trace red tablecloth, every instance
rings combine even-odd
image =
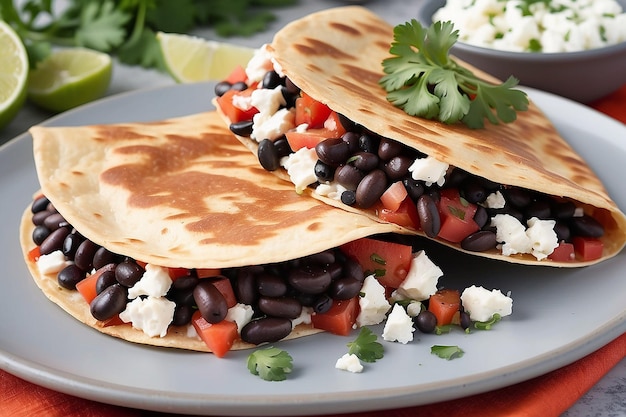
[[[464,417],[516,416],[523,417],[556,417],[573,405],[579,398],[603,377],[609,370],[626,357],[626,333],[606,346],[572,364],[528,381],[487,393],[436,404],[393,410],[393,415],[400,417],[418,416],[423,417],[437,416]],[[41,416],[52,417],[127,417],[146,416],[148,412],[103,404],[60,393],[29,383],[0,370],[0,416],[21,417]],[[589,105],[626,124],[626,85],[614,94]],[[344,417],[370,417],[379,416],[381,412],[366,412],[344,415]],[[174,415],[157,414],[163,417]]]

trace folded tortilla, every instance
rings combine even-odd
[[[88,239],[115,253],[160,266],[192,268],[219,268],[258,265],[289,260],[320,252],[359,238],[379,233],[396,232],[398,226],[381,224],[365,217],[337,210],[313,198],[303,198],[295,193],[292,187],[259,167],[256,158],[240,145],[224,126],[216,112],[210,112],[151,123],[132,123],[75,127],[33,127],[34,155],[41,191],[72,226]],[[33,247],[31,212],[27,207],[21,222],[20,236],[24,257],[34,279],[46,296],[80,321],[102,332],[130,341],[144,344],[208,351],[204,342],[188,334],[187,326],[170,328],[166,337],[150,337],[128,325],[104,326],[91,316],[89,307],[77,292],[64,289],[57,284],[56,274],[43,275],[27,255]],[[320,331],[302,323],[294,329],[289,338],[299,337]],[[252,346],[239,340],[232,349],[248,348]]]
[[[386,91],[378,84],[383,74],[382,60],[390,57],[389,49],[393,38],[393,27],[366,9],[358,6],[330,9],[312,14],[287,25],[276,34],[269,48],[273,59],[280,67],[282,73],[304,92],[351,120],[384,137],[391,138],[437,159],[476,175],[501,184],[520,187],[573,200],[588,214],[600,221],[605,228],[603,257],[593,261],[558,262],[547,260],[539,261],[529,254],[505,256],[496,249],[485,252],[467,252],[472,254],[517,263],[556,266],[581,266],[599,262],[617,254],[626,244],[626,217],[611,199],[601,182],[586,163],[559,134],[557,130],[537,106],[531,103],[527,111],[519,112],[515,122],[495,125],[489,124],[483,129],[470,129],[460,124],[450,125],[409,115],[386,100]],[[362,210],[314,193],[314,197],[340,208],[378,218],[373,210]],[[463,63],[483,80],[496,81],[492,76]],[[239,137],[241,141],[256,154],[257,144],[248,138]],[[461,246],[435,237],[438,242],[462,251]],[[286,170],[277,170],[276,174],[289,181]],[[424,234],[420,231],[404,229],[404,233]]]

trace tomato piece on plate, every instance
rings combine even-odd
[[[295,125],[308,124],[310,128],[314,129],[323,127],[332,110],[327,106],[309,96],[309,95],[301,91],[301,96],[296,99],[295,105],[296,109],[295,120]]]
[[[558,246],[554,250],[548,257],[550,259],[557,262],[569,262],[575,260],[575,251],[573,243],[564,242],[560,242]]]
[[[234,84],[238,82],[246,82],[248,78],[244,67],[238,64],[228,76],[225,81],[229,82],[230,84]]]
[[[366,274],[374,273],[381,284],[386,287],[397,288],[405,279],[411,266],[412,256],[412,250],[411,246],[369,238],[362,238],[342,245],[340,248],[345,254],[354,258],[361,266]]]
[[[330,309],[324,313],[317,313],[312,315],[311,319],[313,327],[327,331],[334,334],[346,336],[352,331],[358,312],[359,305],[358,296],[351,299],[345,300],[334,300]]]
[[[87,303],[90,304],[97,295],[96,286],[98,278],[106,271],[115,271],[115,264],[109,264],[100,268],[90,275],[77,283],[76,286],[77,291],[81,294]]]
[[[232,347],[235,341],[239,336],[236,323],[231,321],[223,320],[217,323],[209,323],[203,318],[199,311],[196,311],[192,317],[192,323],[197,333],[211,351],[218,357],[224,357],[226,354]]]
[[[461,305],[460,294],[458,290],[448,289],[439,290],[429,298],[428,306],[428,310],[432,312],[437,318],[437,326],[441,326],[451,324],[458,313]]]
[[[572,239],[572,241],[576,254],[584,261],[589,261],[598,259],[602,257],[603,249],[603,243],[600,239],[577,236]]]
[[[252,107],[248,110],[243,110],[237,107],[233,103],[233,97],[236,95],[242,95],[244,96],[252,94],[253,88],[249,88],[243,91],[229,90],[221,96],[216,98],[217,103],[221,110],[232,123],[248,120],[251,120],[258,111],[255,107]]]
[[[480,229],[478,225],[473,219],[477,209],[477,205],[467,202],[465,199],[461,198],[457,189],[445,189],[441,191],[441,196],[439,204],[439,211],[441,218],[441,229],[437,236],[450,242],[459,243],[466,237]]]

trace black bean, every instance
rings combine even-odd
[[[300,316],[302,309],[302,305],[295,298],[287,297],[271,297],[261,296],[258,301],[258,306],[261,311],[269,316],[286,318],[290,319],[294,319]]]
[[[292,150],[287,140],[284,136],[280,138],[279,138],[274,141],[274,146],[277,154],[279,158],[281,158],[287,156],[291,153],[292,153]]]
[[[336,258],[335,254],[333,250],[327,250],[313,254],[300,258],[302,264],[307,264],[328,265],[336,262]]]
[[[342,114],[338,113],[339,120],[342,126],[347,131],[356,131],[358,127],[358,125],[354,122]]]
[[[416,202],[419,197],[425,192],[425,187],[422,181],[415,180],[410,177],[403,179],[403,183],[406,189],[409,196],[412,200]]]
[[[391,139],[385,138],[381,138],[377,153],[380,158],[384,161],[388,161],[392,158],[401,154],[405,148],[405,145],[397,141]]]
[[[73,264],[70,264],[57,273],[57,280],[60,286],[67,289],[72,290],[76,290],[76,284],[84,279],[86,276],[85,272]]]
[[[384,165],[383,169],[386,174],[391,181],[396,180],[406,176],[409,172],[409,168],[415,160],[406,156],[401,155],[390,158]]]
[[[40,253],[43,255],[49,254],[57,250],[61,250],[65,239],[70,232],[69,227],[61,227],[51,232],[47,238],[40,244]]]
[[[387,179],[385,173],[379,169],[375,169],[366,175],[358,185],[356,191],[356,204],[361,208],[368,208],[376,203],[387,188]]]
[[[261,296],[272,297],[279,297],[284,295],[287,293],[288,287],[286,281],[282,278],[280,276],[268,273],[260,273],[256,278],[257,287],[258,291]]]
[[[468,329],[471,325],[472,321],[471,323],[470,315],[466,312],[461,310],[460,315],[460,324],[463,329]]]
[[[326,268],[331,276],[331,280],[334,280],[339,278],[343,276],[343,265],[339,262],[333,262],[335,263],[328,264]]]
[[[314,167],[314,172],[317,178],[322,182],[327,181],[332,181],[335,175],[335,168],[325,163],[318,159]]]
[[[108,287],[94,298],[90,304],[90,310],[93,317],[101,321],[107,320],[111,318],[125,310],[128,300],[128,293],[127,288],[119,284],[115,284]]]
[[[465,238],[461,242],[461,247],[465,250],[475,252],[483,252],[495,248],[497,244],[496,238],[496,234],[494,232],[487,230],[480,230],[476,232],[471,234]]]
[[[86,272],[90,271],[94,267],[93,262],[94,256],[99,247],[100,246],[87,239],[79,245],[77,249],[74,257],[74,261],[77,266]]]
[[[420,220],[420,226],[426,235],[432,238],[437,236],[440,230],[441,224],[440,216],[435,202],[431,196],[426,194],[424,194],[418,198],[416,206],[417,206],[417,210]]]
[[[31,206],[31,211],[33,214],[42,211],[46,210],[48,205],[50,202],[47,197],[43,196],[41,196],[36,199],[33,202]]]
[[[43,225],[38,225],[33,229],[32,238],[33,242],[37,245],[39,245],[50,235],[51,231],[49,228]]]
[[[341,195],[341,202],[349,206],[353,206],[356,202],[356,195],[355,191],[349,190],[345,190]]]
[[[135,262],[131,260],[125,260],[117,265],[115,271],[116,280],[122,285],[126,287],[131,287],[135,285],[142,277],[145,271],[144,269]]]
[[[230,130],[233,134],[244,137],[249,137],[253,130],[253,124],[254,124],[252,119],[248,120],[245,120],[232,123],[228,126]]]
[[[349,190],[356,190],[359,184],[363,179],[365,175],[362,171],[353,166],[349,164],[347,165],[343,165],[337,168],[334,174],[335,180],[341,185]]]
[[[285,107],[289,109],[294,107],[296,103],[297,98],[299,97],[299,93],[290,93],[287,87],[283,86],[281,89],[281,93],[285,102]]]
[[[572,202],[557,202],[552,205],[552,210],[553,216],[557,219],[567,219],[572,218],[574,214],[576,209],[576,205]]]
[[[489,215],[487,209],[484,207],[479,205],[474,215],[473,219],[476,224],[482,229],[486,225],[489,220]]]
[[[348,143],[341,138],[328,138],[317,144],[315,148],[318,158],[323,162],[331,166],[336,167],[346,162],[346,161],[350,155],[350,148]]]
[[[364,134],[359,137],[359,147],[362,151],[377,154],[379,146],[380,141],[379,137],[372,135],[368,134]]]
[[[356,153],[351,157],[349,159],[349,163],[355,167],[362,171],[368,172],[378,167],[380,160],[378,156],[374,153],[366,152],[361,151]]]
[[[171,288],[178,290],[193,290],[199,281],[197,277],[193,275],[183,276],[178,278],[172,283]]]
[[[282,84],[284,80],[278,74],[278,73],[273,70],[267,72],[264,76],[262,80],[262,88],[269,89],[273,89],[281,85],[283,85]]]
[[[291,94],[299,94],[300,92],[300,88],[293,83],[287,76],[285,79],[285,87],[287,91]]]
[[[352,131],[348,131],[341,136],[342,140],[347,143],[349,150],[350,154],[353,154],[359,151],[359,136],[361,136],[357,133]]]
[[[98,269],[108,264],[114,263],[117,260],[118,256],[104,247],[99,247],[96,251],[93,256],[93,268]]]
[[[239,91],[243,91],[247,89],[248,87],[248,86],[245,82],[241,81],[233,84],[232,83],[231,89],[234,90]]]
[[[518,208],[523,208],[530,204],[532,200],[532,194],[527,190],[521,188],[513,187],[514,188],[509,188],[502,191],[506,201],[512,205]]]
[[[322,294],[315,300],[312,306],[314,311],[319,314],[322,314],[326,312],[331,308],[333,304],[333,300],[330,296],[326,294]]]
[[[115,277],[115,272],[114,268],[111,270],[102,272],[96,281],[96,293],[99,294],[107,288],[113,285],[118,283]]]
[[[193,291],[194,300],[203,318],[210,323],[217,323],[221,321],[225,318],[228,311],[228,306],[224,296],[210,281],[205,279],[200,281],[195,287]]]
[[[540,219],[547,219],[551,218],[551,206],[549,202],[544,200],[536,200],[531,202],[528,206],[525,207],[524,212],[525,217],[529,219],[529,218],[536,217]]]
[[[257,154],[260,163],[263,168],[268,171],[274,171],[280,167],[279,158],[273,142],[269,139],[264,139],[259,142]]]
[[[596,220],[592,217],[588,215],[584,215],[579,217],[573,217],[569,222],[571,231],[574,235],[579,236],[597,238],[604,236],[604,227]]]
[[[464,185],[462,190],[464,198],[469,202],[475,204],[481,203],[485,201],[488,195],[487,190],[477,181],[467,181]]]
[[[363,282],[351,277],[343,277],[333,281],[327,291],[328,295],[332,298],[338,300],[345,300],[353,298],[358,295],[362,287]]]
[[[237,299],[242,303],[250,305],[254,304],[258,297],[256,278],[255,274],[249,269],[245,268],[238,270],[235,282],[235,290]]]
[[[216,84],[214,88],[214,92],[216,96],[220,97],[224,95],[225,93],[231,89],[231,84],[227,81],[221,81]]]
[[[462,184],[470,175],[468,172],[463,170],[459,168],[454,168],[446,174],[446,179],[445,184],[446,188],[461,188]]]
[[[63,242],[62,251],[65,256],[72,260],[74,259],[76,251],[80,245],[86,239],[74,229],[72,232],[67,235]]]
[[[53,214],[53,212],[48,210],[42,210],[33,214],[32,219],[33,224],[36,225],[43,225],[46,218]]]
[[[193,293],[193,288],[189,289],[176,289],[170,288],[167,294],[167,298],[174,302],[178,305],[186,305],[195,306],[195,299]]]
[[[363,282],[365,278],[364,272],[361,266],[355,259],[351,258],[347,258],[344,264],[343,269],[345,276],[355,279],[361,282]]]
[[[56,212],[51,214],[44,220],[43,224],[51,230],[55,230],[63,225],[67,225],[67,221],[64,218],[60,213]]]
[[[306,265],[306,266],[289,271],[288,278],[288,282],[295,290],[310,294],[319,294],[325,292],[332,280],[329,272],[323,267],[315,265]]]
[[[569,241],[571,237],[571,233],[570,229],[568,225],[565,221],[561,220],[557,220],[554,227],[554,230],[557,236],[557,240],[560,241]]]
[[[175,326],[181,326],[186,325],[190,323],[194,312],[195,311],[191,305],[185,304],[177,304],[175,308],[173,318],[171,324]]]
[[[425,310],[420,312],[417,316],[415,316],[413,320],[415,324],[417,329],[424,333],[430,333],[434,332],[437,324],[437,320],[436,316],[430,310]]]
[[[241,330],[241,339],[245,342],[257,345],[263,343],[271,343],[276,342],[284,338],[290,334],[292,330],[292,324],[291,319],[275,317],[266,317],[254,320],[246,324]]]

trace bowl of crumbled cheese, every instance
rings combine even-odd
[[[512,75],[520,80],[520,84],[551,92],[581,102],[587,103],[605,96],[626,84],[626,0],[420,0],[416,18],[426,27],[436,21],[452,21],[460,37],[451,50],[451,54],[503,80]]]

